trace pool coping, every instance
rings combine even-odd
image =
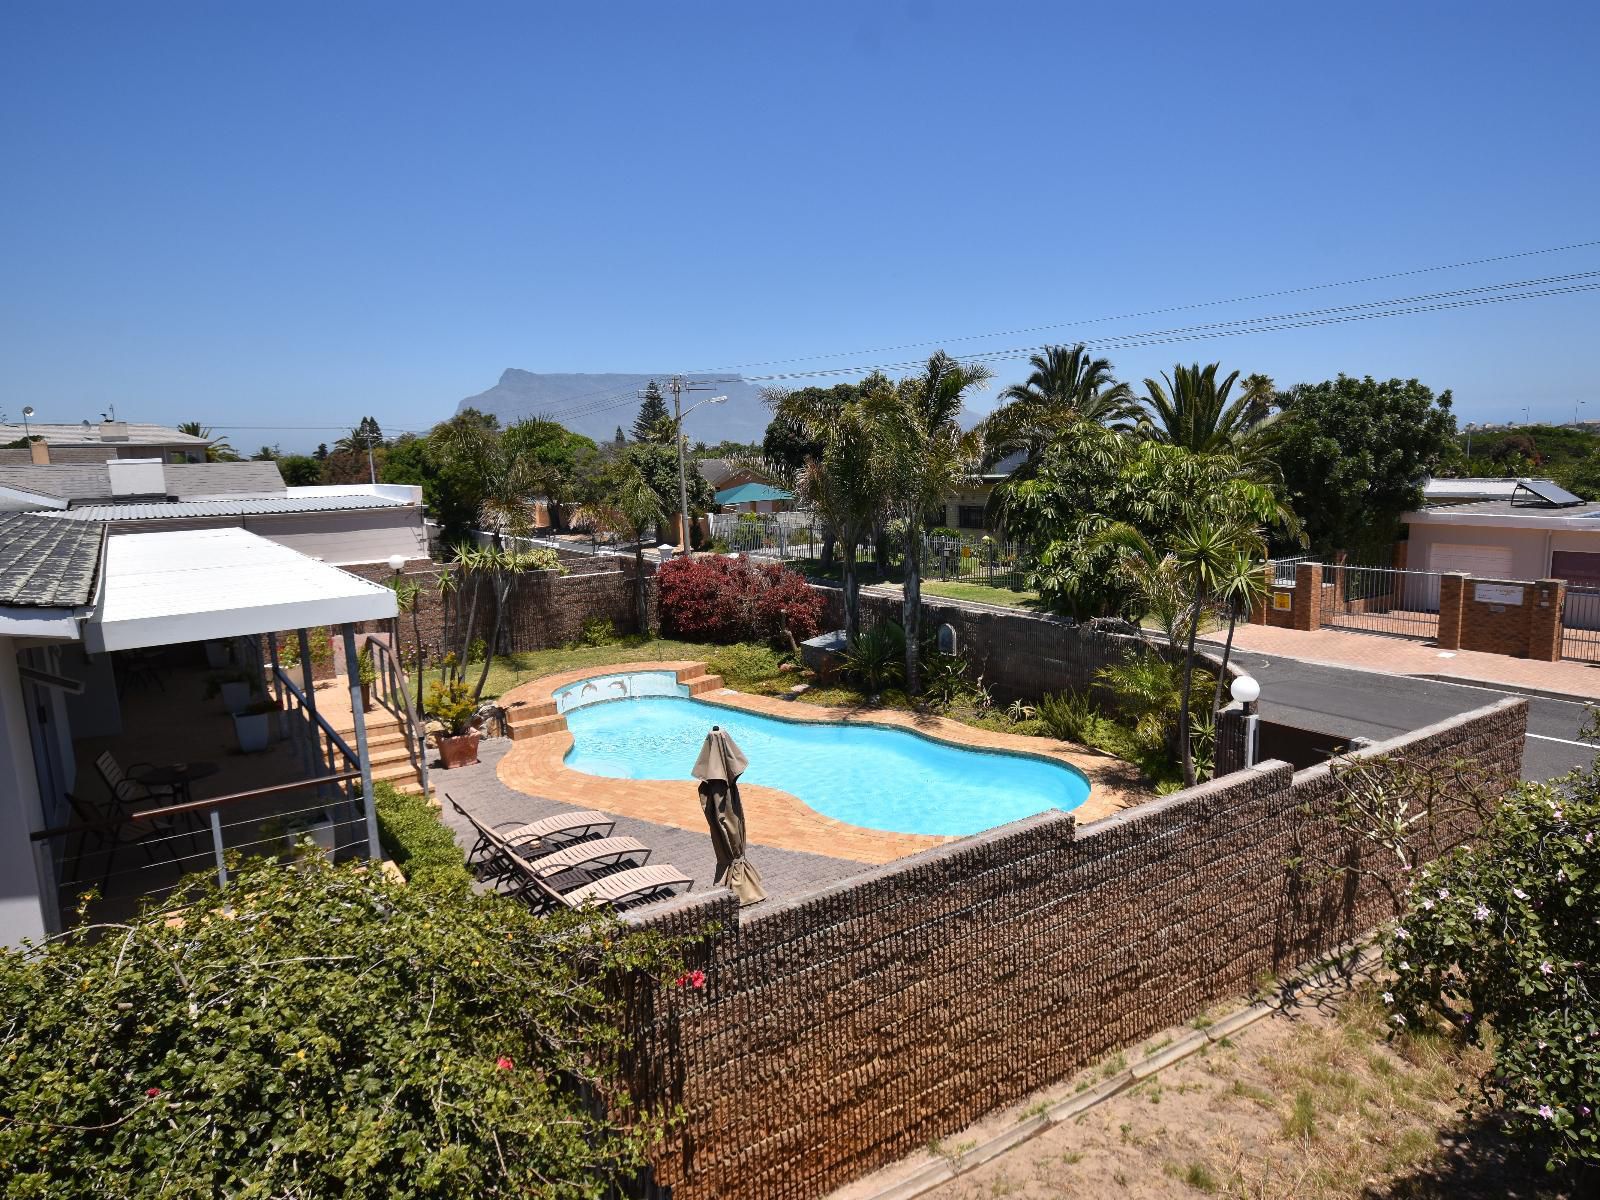
[[[638,672],[673,672],[694,698],[713,705],[799,723],[833,723],[897,729],[952,746],[1040,759],[1075,769],[1090,781],[1090,795],[1069,812],[1080,822],[1095,821],[1149,797],[1137,786],[1137,769],[1109,756],[1059,743],[1041,746],[1042,739],[983,730],[941,717],[883,708],[865,710],[810,704],[803,699],[760,696],[729,689],[697,659],[636,662],[577,668],[518,685],[501,697],[518,739],[496,769],[505,785],[530,794],[692,830],[706,827],[695,790],[681,781],[607,779],[570,770],[564,760],[574,741],[552,699],[557,690],[585,679]],[[814,810],[790,793],[750,783],[740,788],[753,843],[880,864],[972,835],[940,836],[879,831],[842,822]]]

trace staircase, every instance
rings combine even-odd
[[[410,761],[403,727],[398,719],[382,707],[375,705],[372,710],[364,714],[373,782],[388,781],[399,793],[420,794],[422,790],[418,771]],[[353,720],[347,711],[330,715],[330,722],[352,749],[357,748]]]
[[[553,699],[541,702],[518,704],[507,710],[507,719],[510,735],[515,742],[567,730],[565,717],[559,714]],[[701,665],[689,670],[679,670],[678,675],[679,683],[688,686],[691,697],[725,687],[722,676],[705,672]]]

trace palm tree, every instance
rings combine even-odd
[[[660,498],[634,462],[622,461],[603,502],[585,506],[574,513],[574,521],[630,537],[634,541],[636,618],[639,634],[649,634],[648,596],[643,552],[646,531],[658,527],[665,518]]]
[[[1052,346],[1029,358],[1033,370],[1026,382],[1006,388],[1000,395],[1001,404],[978,427],[984,446],[983,463],[986,468],[1019,451],[1026,457],[1009,478],[1021,481],[1034,477],[1047,448],[1072,424],[1083,421],[1115,427],[1123,426],[1139,412],[1130,387],[1111,378],[1112,363],[1106,358],[1091,358],[1082,344],[1071,347]]]
[[[991,376],[986,366],[960,363],[942,350],[931,357],[921,375],[902,380],[894,389],[880,389],[863,399],[877,422],[888,464],[891,490],[905,524],[903,628],[906,636],[906,687],[913,696],[919,691],[920,567],[925,515],[930,508],[943,504],[949,491],[971,476],[980,449],[977,437],[962,430],[959,421],[967,392],[984,385]]]
[[[1242,397],[1246,405],[1244,418],[1248,426],[1256,426],[1267,420],[1273,407],[1279,403],[1274,381],[1270,376],[1260,373],[1255,373],[1245,377],[1242,384],[1243,392]]]
[[[1216,598],[1226,609],[1228,616],[1228,630],[1213,699],[1213,714],[1221,708],[1223,682],[1226,677],[1237,620],[1241,613],[1249,613],[1256,603],[1264,600],[1269,591],[1264,574],[1265,562],[1247,553],[1240,553],[1231,563],[1219,582]]]
[[[225,437],[214,437],[212,428],[205,426],[199,421],[185,421],[177,426],[178,431],[187,435],[205,439],[210,443],[206,450],[206,462],[239,461],[239,455]]]
[[[1140,418],[1139,433],[1147,439],[1178,446],[1198,454],[1244,451],[1258,423],[1249,419],[1258,398],[1247,392],[1230,403],[1230,395],[1240,372],[1234,371],[1218,382],[1219,363],[1176,365],[1170,374],[1163,372],[1161,381],[1146,378],[1145,414]]]

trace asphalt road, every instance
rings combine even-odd
[[[1264,719],[1324,733],[1385,739],[1482,706],[1510,693],[1485,686],[1442,682],[1317,665],[1249,652],[1232,656],[1261,683],[1260,709]],[[1523,776],[1531,780],[1545,779],[1593,762],[1597,749],[1579,741],[1579,732],[1588,714],[1584,701],[1529,697],[1529,734],[1524,753]]]

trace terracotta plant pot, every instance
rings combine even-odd
[[[436,735],[436,743],[440,752],[442,766],[447,769],[478,763],[478,747],[480,735],[476,729],[465,734],[454,736]]]

